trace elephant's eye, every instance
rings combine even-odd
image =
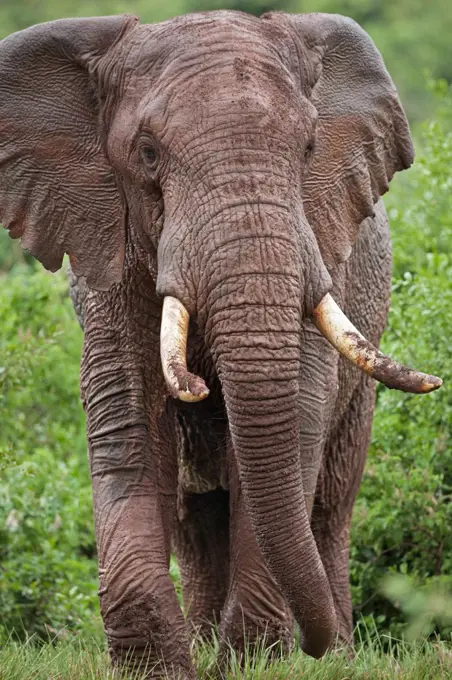
[[[157,151],[153,146],[148,145],[142,147],[140,151],[141,157],[146,166],[153,171],[156,167],[158,162],[158,155]]]
[[[304,156],[305,162],[309,162],[312,156],[314,149],[314,141],[309,141],[305,148]]]

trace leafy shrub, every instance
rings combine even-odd
[[[368,463],[354,514],[351,570],[356,613],[375,616],[379,627],[398,635],[402,632],[404,619],[399,608],[384,598],[380,590],[381,578],[391,571],[411,575],[412,582],[432,592],[439,589],[452,591],[452,449],[450,435],[452,428],[452,368],[450,350],[450,338],[452,334],[452,258],[450,252],[452,241],[452,202],[450,168],[452,157],[452,119],[444,115],[452,98],[445,86],[440,84],[442,116],[424,126],[423,151],[416,164],[390,194],[387,202],[391,217],[394,248],[394,278],[389,326],[383,341],[384,350],[400,360],[442,377],[445,385],[439,391],[427,396],[412,396],[380,388]],[[438,631],[447,636],[452,632],[451,617],[438,617]]]
[[[451,266],[450,256],[452,241],[452,217],[451,213],[452,175],[450,171],[452,164],[452,92],[445,81],[428,82],[428,87],[436,96],[438,103],[435,118],[420,126],[416,163],[408,171],[398,175],[391,186],[387,202],[391,220],[394,257],[394,277],[399,280],[406,272],[415,273],[430,280],[437,275],[441,278],[447,275],[447,267]],[[432,269],[432,257],[443,253],[448,258],[438,265],[446,270],[437,274]]]
[[[0,482],[0,641],[13,627],[18,634],[35,633],[44,636],[64,627],[77,629],[83,625],[89,629],[93,611],[97,608],[94,553],[91,502],[85,447],[83,414],[78,395],[78,369],[82,338],[67,295],[67,285],[64,275],[50,275],[41,270],[34,272],[24,270],[2,278],[0,290],[0,408],[2,415],[0,435],[0,465],[3,469]]]
[[[22,249],[18,240],[14,240],[9,237],[8,232],[4,229],[0,227],[0,274],[7,272],[19,266],[27,266],[32,268],[36,268],[38,264],[36,260]]]
[[[425,583],[416,582],[413,578],[400,574],[391,574],[383,580],[382,589],[385,595],[392,600],[397,608],[401,609],[407,619],[408,625],[404,630],[404,637],[409,641],[424,639],[435,630],[436,625],[444,631],[452,628],[452,593],[450,589],[450,580],[429,580]]]

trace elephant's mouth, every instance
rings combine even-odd
[[[345,315],[328,292],[313,311],[312,320],[320,332],[340,353],[361,370],[388,387],[411,393],[429,393],[441,387],[443,381],[438,377],[416,371],[391,359],[379,350],[359,332]],[[189,372],[186,359],[189,315],[183,304],[174,297],[166,296],[164,300],[162,316],[160,344],[162,365],[165,381],[172,396],[187,402],[198,402],[208,397],[209,391],[203,379]]]

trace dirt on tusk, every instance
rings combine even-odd
[[[437,389],[442,386],[442,380],[438,377],[416,371],[391,359],[380,351],[359,332],[345,315],[330,294],[326,294],[313,313],[313,321],[318,329],[340,353],[360,369],[388,387],[411,393],[428,393]]]

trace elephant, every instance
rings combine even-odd
[[[85,410],[99,567],[100,604],[111,660],[120,667],[147,662],[148,677],[196,678],[190,654],[190,635],[209,636],[217,623],[223,650],[264,641],[291,649],[295,621],[300,625],[302,650],[317,658],[337,644],[351,644],[353,628],[348,566],[350,520],[366,458],[374,410],[376,379],[392,388],[425,394],[441,386],[441,380],[398,364],[377,349],[390,306],[391,248],[388,221],[381,198],[394,174],[412,165],[413,149],[408,123],[391,79],[371,38],[352,20],[338,15],[267,13],[259,17],[229,10],[186,15],[149,26],[132,15],[60,20],[34,26],[5,38],[0,44],[0,216],[4,225],[48,270],[58,271],[67,252],[71,268],[71,292],[84,332],[80,385]],[[172,550],[179,562],[185,611],[183,615],[168,571]]]

